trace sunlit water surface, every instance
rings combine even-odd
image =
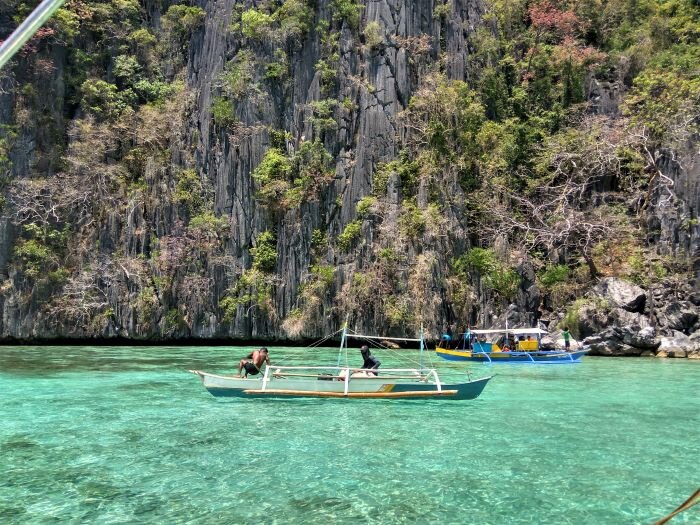
[[[1,347],[0,356],[0,523],[319,523],[429,523],[648,524],[672,511],[700,485],[700,362],[676,360],[584,358],[580,365],[470,365],[473,376],[497,374],[479,399],[472,401],[426,400],[217,400],[203,389],[197,377],[186,372],[190,368],[227,372],[251,347]],[[272,362],[323,364],[335,361],[333,349],[309,350],[272,348]],[[700,512],[696,508],[675,518],[672,523],[700,523]],[[446,372],[464,373],[466,365],[442,362],[438,366]],[[399,364],[396,357],[380,355],[384,366]]]

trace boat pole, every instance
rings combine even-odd
[[[0,46],[0,71],[15,54],[38,30],[53,14],[57,9],[61,7],[65,0],[44,0],[32,12],[11,34]]]
[[[344,346],[346,342],[347,327],[348,321],[346,316],[346,320],[343,325],[342,332],[341,340],[337,361],[337,367],[340,368],[340,365],[342,353]]]
[[[423,326],[421,323],[420,334],[420,344],[419,361],[419,365],[422,372],[423,369],[423,361],[424,341],[424,337]]]

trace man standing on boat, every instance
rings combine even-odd
[[[571,335],[569,331],[568,326],[567,326],[563,328],[562,335],[564,342],[565,349],[568,353],[570,350],[570,341]]]
[[[446,325],[446,326],[441,339],[441,344],[442,342],[444,348],[448,349],[451,347],[451,343],[453,335],[452,329],[450,325]]]
[[[371,354],[369,349],[367,345],[363,345],[361,348],[361,354],[363,358],[363,363],[362,370],[374,370],[378,369],[381,363],[378,359]],[[377,372],[367,372],[376,375],[377,375]]]
[[[269,367],[271,364],[269,358],[269,353],[267,347],[263,347],[251,353],[246,358],[240,360],[238,368],[238,377],[247,378],[248,375],[256,375],[260,373],[263,363],[266,363]],[[245,371],[245,375],[241,376],[243,370]]]

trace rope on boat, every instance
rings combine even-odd
[[[422,367],[423,363],[419,360],[410,358],[404,351],[399,351],[382,344],[381,341],[385,340],[394,341],[404,341],[419,342],[421,339],[411,338],[401,338],[378,336],[368,336],[360,334],[349,328],[348,331],[351,335],[351,337],[366,340],[376,348],[379,348],[383,350],[395,352],[402,359]],[[428,351],[424,341],[423,345],[424,349],[423,351],[427,356],[429,363],[429,368],[436,368],[432,358],[432,353]]]
[[[306,355],[308,350],[319,347],[327,341],[332,338],[338,335],[342,330],[342,328],[304,347],[287,347],[285,351],[286,355],[294,359]],[[275,367],[274,363],[272,366]]]
[[[419,368],[423,367],[423,363],[419,360],[410,358],[404,351],[399,351],[382,344],[381,342],[376,339],[385,340],[420,341],[420,339],[402,338],[367,336],[360,334],[349,328],[347,330],[350,337],[366,340],[370,344],[377,348],[387,351],[393,351],[402,360],[407,361],[413,364],[417,364]],[[432,352],[428,351],[424,342],[424,349],[423,351],[427,356],[429,364],[428,368],[434,369],[435,365],[432,358]],[[466,373],[468,378],[471,382],[471,374],[467,368]],[[454,371],[461,375],[464,372],[455,368]],[[346,365],[347,363],[347,345],[346,347]]]
[[[365,340],[376,348],[379,348],[383,350],[395,352],[397,356],[399,356],[403,359],[412,363],[420,365],[420,361],[409,357],[404,352],[400,352],[383,344],[376,339],[387,340],[421,341],[418,339],[398,338],[384,337],[379,338],[372,336],[365,336],[356,332],[349,328],[347,330],[351,337]]]
[[[654,523],[654,525],[663,525],[665,524],[678,514],[684,511],[689,509],[700,502],[700,488],[698,488],[690,497],[671,513],[669,515]]]
[[[377,340],[381,341],[384,340],[401,341],[418,342],[421,340],[417,338],[403,338],[399,337],[377,336],[372,336],[361,334],[355,332],[348,328],[349,331],[353,332],[355,338],[359,338],[369,340]]]
[[[331,338],[342,332],[342,328],[335,332],[305,347],[306,348],[314,348],[319,346],[326,341]]]
[[[348,327],[346,330],[347,337],[365,341],[374,348],[380,349],[386,351],[394,352],[400,361],[409,362],[414,365],[418,365],[419,369],[423,364],[420,360],[409,357],[405,351],[399,351],[382,343],[382,341],[406,341],[417,342],[421,339],[411,338],[399,338],[380,336],[369,336],[356,332]],[[289,353],[301,355],[310,349],[319,347],[329,340],[342,332],[342,328],[304,347],[294,349]],[[428,354],[429,368],[435,368],[432,356],[425,345],[423,352]],[[344,347],[345,367],[349,366],[348,347],[347,342]]]

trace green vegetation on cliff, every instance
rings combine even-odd
[[[648,287],[669,276],[685,277],[698,239],[697,214],[678,192],[671,174],[686,173],[680,154],[698,140],[700,7],[694,0],[494,0],[464,14],[449,0],[424,13],[420,4],[404,2],[395,22],[354,0],[266,0],[253,4],[227,3],[225,17],[186,2],[156,4],[132,0],[70,1],[26,44],[0,87],[0,171],[4,238],[1,298],[21,318],[47,320],[36,330],[66,334],[165,337],[235,333],[318,335],[348,313],[360,324],[403,331],[459,320],[483,323],[515,302],[522,308],[562,311],[600,276],[620,276]],[[0,5],[0,25],[6,33],[35,3],[11,0]],[[657,210],[668,210],[674,233],[662,233]],[[409,5],[416,24],[403,20]]]

